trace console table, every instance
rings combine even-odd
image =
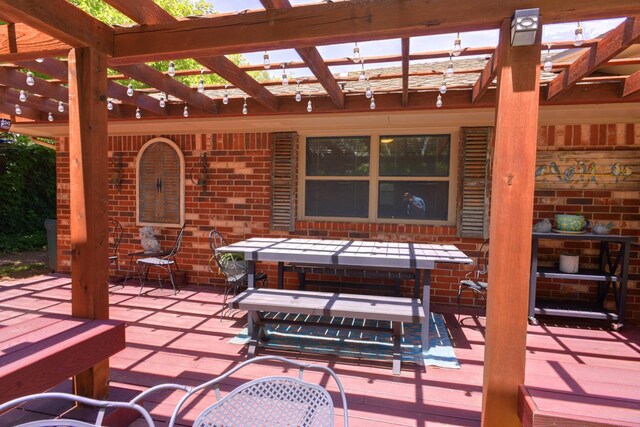
[[[619,329],[624,325],[625,303],[627,288],[630,245],[634,237],[630,236],[608,235],[600,235],[589,233],[580,234],[548,233],[537,233],[533,232],[532,240],[529,311],[529,323],[537,326],[536,314],[542,315],[561,316],[608,320],[612,322],[612,329]],[[573,241],[599,241],[599,264],[597,269],[588,269],[580,268],[577,273],[565,273],[554,267],[538,267],[538,247],[541,239]],[[537,278],[542,278],[597,281],[599,286],[596,300],[591,304],[580,300],[570,305],[558,300],[544,301],[536,298],[536,286]],[[609,288],[612,289],[616,308],[615,312],[609,311],[603,307]],[[616,254],[615,249],[614,245],[618,245]]]

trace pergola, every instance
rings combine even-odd
[[[359,112],[369,110],[369,102],[357,91],[346,91],[327,67],[346,63],[351,59],[324,59],[315,46],[337,43],[402,38],[400,55],[364,58],[367,63],[401,61],[397,86],[375,94],[378,111],[400,111],[436,108],[437,85],[411,86],[410,60],[450,57],[448,51],[410,54],[410,37],[492,29],[501,29],[498,46],[463,50],[460,56],[491,55],[484,68],[468,71],[478,77],[447,93],[446,108],[495,107],[495,142],[490,233],[491,246],[489,279],[492,289],[488,299],[482,417],[483,425],[518,425],[517,407],[518,387],[524,380],[531,230],[539,105],[626,103],[640,102],[640,70],[629,74],[621,67],[640,63],[638,56],[617,58],[622,52],[633,52],[640,37],[640,4],[637,0],[595,1],[591,0],[473,1],[367,0],[340,1],[293,7],[288,0],[260,0],[266,10],[183,19],[174,17],[150,0],[103,0],[139,24],[127,28],[107,26],[64,0],[0,0],[0,19],[10,24],[0,26],[0,112],[13,118],[16,130],[28,132],[48,125],[49,113],[68,121],[70,139],[72,279],[73,316],[108,319],[107,257],[108,121],[133,120],[136,108],[143,109],[146,117],[162,120],[182,117],[185,104],[194,117],[240,116],[245,96],[251,100],[251,113],[267,115],[303,113],[292,92],[276,93],[271,82],[258,82],[246,73],[263,65],[237,66],[223,55],[288,48],[294,48],[304,62],[287,63],[287,68],[309,67],[316,79],[304,83],[322,86],[314,96],[316,112]],[[541,30],[531,46],[511,46],[511,18],[517,9],[540,9],[540,25],[627,16],[624,22],[601,38],[586,41],[570,61],[553,63],[553,75],[541,82]],[[213,87],[202,93],[145,64],[150,61],[193,57],[209,72],[218,74],[239,92],[225,105],[220,100],[221,87]],[[101,396],[107,391],[98,387],[108,375],[108,360],[83,373],[76,381],[82,394]],[[139,80],[153,88],[127,95],[127,87],[113,81],[124,78]],[[14,113],[21,89],[37,94],[24,103],[20,116]],[[169,94],[174,98],[165,109],[158,105],[157,92]],[[24,69],[51,77],[27,82]],[[571,42],[554,43],[552,49],[572,48]],[[595,73],[602,68],[621,71],[618,75]],[[117,100],[112,111],[106,108],[110,98]],[[121,74],[107,76],[107,67]],[[196,74],[200,70],[188,70],[181,74]],[[58,113],[60,103],[69,107]]]

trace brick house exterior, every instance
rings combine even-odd
[[[136,224],[136,157],[143,144],[154,137],[165,137],[175,142],[183,152],[186,162],[186,200],[185,215],[187,227],[178,261],[181,269],[187,271],[190,284],[210,285],[222,283],[222,277],[209,271],[208,265],[211,254],[208,243],[208,232],[215,226],[231,242],[255,236],[278,236],[453,243],[470,255],[480,247],[482,239],[458,238],[455,224],[446,226],[338,221],[297,220],[294,232],[270,230],[271,152],[271,133],[243,133],[149,134],[143,135],[111,136],[109,150],[110,177],[118,176],[116,153],[123,158],[120,189],[113,180],[109,190],[109,216],[118,220],[124,227],[124,235],[120,250],[121,266],[127,268],[127,253],[140,250],[139,228]],[[554,212],[574,212],[580,209],[591,221],[616,222],[616,233],[640,237],[640,190],[592,190],[536,189],[534,204],[534,219],[553,218]],[[640,124],[628,123],[595,124],[547,125],[539,127],[538,151],[587,150],[637,150],[640,157]],[[58,267],[61,272],[70,272],[69,211],[69,167],[68,138],[57,139],[58,235]],[[455,304],[458,282],[472,267],[441,264],[432,273],[432,302],[444,304]],[[640,324],[640,264],[638,246],[632,248],[629,272],[630,276],[627,299],[627,322]],[[597,283],[560,284],[548,281],[539,281],[539,295],[580,299],[594,299]],[[580,249],[583,254],[582,262],[597,264],[597,244],[587,242],[568,245],[555,241],[543,243],[540,251],[541,263],[552,263],[565,248]],[[188,178],[191,170],[200,167],[200,155],[204,150],[208,154],[209,180],[204,190]],[[158,229],[162,246],[169,246],[177,234],[177,228]],[[261,269],[276,278],[276,265],[260,265]],[[409,292],[410,284],[406,284],[405,291]]]

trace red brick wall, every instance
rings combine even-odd
[[[122,266],[126,268],[127,253],[140,250],[138,228],[135,223],[135,161],[138,151],[146,141],[157,136],[169,138],[180,147],[186,159],[186,212],[187,228],[182,249],[178,258],[181,269],[188,271],[189,281],[202,284],[222,283],[221,278],[207,269],[211,253],[207,238],[210,228],[217,227],[230,242],[254,236],[305,236],[321,238],[340,238],[452,243],[471,255],[482,243],[480,239],[457,239],[455,226],[443,226],[391,224],[375,224],[329,221],[297,221],[295,233],[270,231],[270,174],[271,156],[269,135],[264,133],[248,134],[170,135],[110,137],[109,161],[110,177],[117,175],[114,153],[122,153],[123,167],[122,184],[119,193],[114,183],[110,187],[110,216],[122,223],[125,233],[120,252]],[[580,208],[586,213],[593,213],[593,219],[623,221],[622,232],[637,236],[640,211],[638,192],[590,191],[569,192],[544,190],[536,192],[536,218],[552,217],[555,210],[569,211]],[[640,129],[635,125],[596,125],[540,127],[539,145],[542,150],[599,148],[603,146],[629,149],[629,140],[639,147]],[[68,230],[69,202],[68,141],[60,140],[58,151],[58,225],[59,229],[58,262],[60,271],[70,271]],[[432,302],[454,304],[458,282],[471,268],[467,266],[440,265],[432,274]],[[638,291],[639,270],[638,253],[636,248],[632,255],[632,279],[628,300],[629,317],[640,321],[640,295]],[[593,284],[584,286],[548,284],[542,286],[542,293],[592,298]],[[189,180],[190,169],[200,172],[199,155],[202,149],[208,151],[209,181],[204,191]],[[169,246],[177,234],[177,229],[158,229],[163,246]],[[542,251],[544,260],[548,261],[561,249],[545,246]],[[275,280],[275,266],[264,264],[263,268]],[[405,291],[409,292],[410,284],[406,284]]]

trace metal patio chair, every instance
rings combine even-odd
[[[20,397],[4,403],[0,407],[0,414],[12,408],[25,403],[44,402],[55,400],[65,400],[74,405],[82,405],[86,407],[92,407],[98,411],[94,422],[83,421],[66,418],[51,418],[44,420],[29,421],[19,424],[10,424],[15,427],[91,427],[102,426],[107,409],[125,409],[136,411],[145,422],[147,427],[154,427],[154,423],[149,413],[140,404],[129,402],[109,401],[97,400],[71,394],[54,392],[47,392]]]
[[[179,292],[176,287],[174,274],[178,269],[176,258],[180,248],[186,225],[186,222],[181,229],[171,250],[165,255],[157,257],[149,257],[137,259],[137,263],[140,281],[140,288],[138,296],[140,296],[150,269],[155,268],[166,272],[168,275],[175,294]],[[158,280],[162,290],[162,279],[159,271],[158,272]]]
[[[119,248],[123,235],[123,227],[118,221],[114,219],[110,219],[109,232],[109,266],[114,265],[116,273],[120,272],[119,263]],[[110,285],[116,285],[119,283],[111,283],[108,278],[107,282]],[[121,286],[124,286],[123,282]]]
[[[223,307],[221,313],[221,321],[224,316],[225,311],[229,311],[227,300],[229,295],[235,295],[245,288],[248,284],[247,266],[242,254],[226,253],[221,253],[216,249],[228,245],[223,236],[214,228],[209,234],[209,242],[212,253],[209,263],[209,268],[212,273],[216,273],[215,269],[225,277],[225,287],[223,297]],[[265,287],[268,281],[267,275],[262,272],[256,272],[256,287]],[[212,266],[212,262],[215,262],[215,267]]]
[[[488,259],[489,241],[488,239],[484,241],[479,249],[475,264],[475,268],[466,275],[464,280],[460,280],[457,295],[457,308],[458,324],[460,320],[460,306],[462,293],[467,290],[471,291],[473,296],[473,305],[476,306],[478,316],[480,308],[477,304],[477,299],[484,300],[486,306],[486,300],[488,288],[488,284],[485,278],[488,273]]]
[[[169,422],[169,427],[174,427],[180,414],[190,409],[188,401],[201,403],[207,397],[203,394],[212,388],[215,392],[215,402],[202,411],[191,425],[201,427],[228,426],[271,426],[326,427],[335,425],[335,415],[334,400],[325,388],[317,384],[306,381],[303,377],[304,372],[314,371],[328,375],[334,380],[338,388],[344,412],[344,426],[348,427],[348,412],[346,396],[342,385],[337,375],[328,367],[294,361],[278,356],[264,356],[250,359],[236,366],[226,373],[214,379],[193,388],[175,384],[163,384],[153,387],[137,396],[131,403],[143,401],[149,394],[162,390],[177,389],[186,392],[175,408]],[[226,380],[244,367],[265,361],[276,361],[282,363],[288,372],[293,370],[292,375],[269,376],[252,380],[242,384],[223,396],[219,387],[234,383]],[[298,372],[297,376],[293,376],[296,367]]]

